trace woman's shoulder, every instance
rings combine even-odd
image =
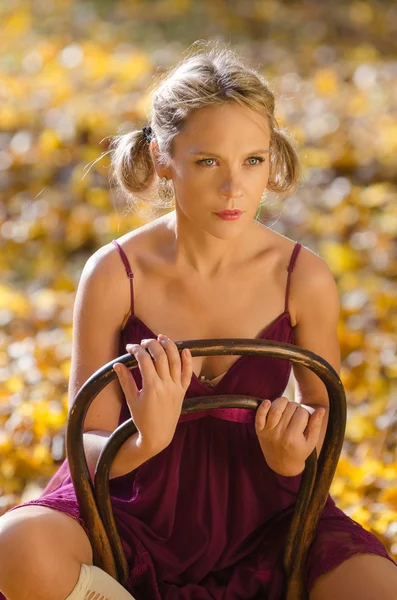
[[[335,276],[325,258],[313,250],[300,243],[300,247],[293,268],[293,275],[291,279],[291,289],[290,294],[292,303],[295,307],[297,316],[299,313],[299,307],[308,307],[314,302],[322,302],[327,296],[334,298],[336,303],[338,296],[338,290]],[[297,241],[291,240],[281,235],[284,240],[280,240],[280,244],[288,244],[287,252],[291,256]]]
[[[115,239],[122,252],[111,241],[98,248],[88,259],[84,268],[87,271],[94,271],[104,277],[114,278],[119,280],[121,270],[125,271],[125,267],[122,262],[120,254],[124,253],[134,274],[140,268],[143,260],[150,257],[151,251],[157,244],[163,228],[157,222],[150,222],[134,229]]]
[[[318,253],[296,240],[290,238],[276,231],[266,228],[268,244],[274,249],[276,255],[283,264],[289,264],[295,247],[298,243],[300,247],[296,258],[294,268],[301,275],[307,278],[315,277],[322,273],[329,273],[330,269],[326,261]]]
[[[290,311],[298,316],[300,306],[306,306],[312,297],[318,298],[325,294],[337,295],[337,285],[330,267],[325,259],[320,254],[301,243],[299,251],[295,256],[292,275],[290,283],[289,298]],[[275,258],[271,260],[273,267],[273,272],[280,281],[280,286],[285,285],[285,270],[290,265],[293,253],[298,241],[273,230],[267,228],[266,237],[266,247],[271,249],[269,255]]]
[[[168,227],[169,217],[167,214],[142,225],[128,232],[116,240],[122,248],[130,261],[132,270],[142,267],[142,261],[146,261],[155,258],[158,253],[158,249],[163,247],[167,240],[170,236]]]
[[[259,250],[258,255],[261,261],[263,260],[272,264],[274,268],[274,272],[279,273],[283,280],[284,272],[291,260],[297,241],[290,238],[260,223],[256,222],[258,244]],[[299,251],[299,261],[302,262],[301,254],[305,255],[305,248],[301,247]],[[303,260],[306,258],[304,255]]]

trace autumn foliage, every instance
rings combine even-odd
[[[341,378],[349,401],[346,438],[331,492],[338,506],[381,539],[393,557],[397,559],[397,255],[396,232],[397,115],[396,6],[391,3],[364,2],[338,3],[257,1],[196,3],[184,0],[85,3],[65,0],[49,3],[11,2],[1,6],[0,71],[0,512],[37,495],[65,457],[64,436],[68,408],[67,389],[70,366],[73,303],[78,280],[85,261],[98,248],[143,223],[138,216],[125,212],[125,201],[109,182],[108,156],[92,164],[107,149],[107,136],[145,125],[152,77],[176,62],[195,39],[225,39],[263,69],[275,89],[278,123],[288,128],[298,143],[304,180],[295,195],[286,201],[272,196],[262,214],[263,223],[313,249],[327,261],[337,281],[342,307],[339,328],[342,363]]]

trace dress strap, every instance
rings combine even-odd
[[[115,240],[113,238],[112,242],[116,247],[123,261],[126,271],[128,277],[130,281],[131,304],[131,314],[134,315],[134,303],[133,280],[134,276],[130,264],[126,255],[120,244]]]
[[[291,256],[290,262],[288,266],[288,273],[286,290],[285,303],[285,313],[288,309],[288,302],[290,283],[291,274],[294,268],[295,263],[299,252],[302,245],[298,242],[296,242]]]

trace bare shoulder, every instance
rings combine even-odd
[[[335,278],[327,262],[318,254],[309,248],[302,246],[295,264],[293,281],[295,301],[296,317],[297,324],[301,321],[304,315],[317,314],[319,310],[333,317],[336,321],[339,315],[340,303],[339,292]]]
[[[93,297],[108,301],[112,307],[112,313],[117,321],[121,323],[125,316],[126,310],[128,306],[128,286],[123,285],[125,282],[126,274],[124,266],[115,247],[111,242],[97,249],[89,258],[84,265],[80,278],[79,285],[79,289],[87,289],[92,290]]]
[[[133,273],[140,268],[142,260],[150,255],[150,250],[155,248],[160,238],[165,230],[164,223],[164,216],[160,218],[148,223],[128,232],[116,240],[126,255],[131,267]],[[120,254],[115,245],[110,242],[98,249],[89,259],[91,267],[101,271],[106,276],[112,277],[116,281],[120,281],[120,274],[125,272],[125,266],[120,258]]]
[[[292,325],[295,326],[301,318],[304,311],[307,313],[319,300],[322,304],[327,303],[331,309],[334,305],[334,312],[338,312],[339,295],[334,275],[326,262],[320,255],[302,244],[296,258],[290,283],[289,298],[289,303]],[[284,273],[284,266],[289,264],[296,243],[297,242],[273,230],[268,230],[269,239],[272,247],[276,250],[275,254],[278,258],[280,272]]]
[[[85,272],[92,272],[92,277],[95,273],[96,279],[105,282],[107,287],[111,292],[114,299],[114,306],[118,316],[121,328],[123,328],[131,311],[131,291],[127,276],[126,269],[119,250],[113,243],[109,242],[97,250],[89,259],[85,267]],[[156,270],[161,270],[161,255],[156,250],[161,244],[166,232],[164,217],[155,220],[135,229],[116,239],[126,256],[135,280],[140,280],[141,274],[152,270],[155,265]],[[136,295],[136,289],[133,294]]]
[[[143,267],[147,268],[147,262],[153,261],[161,257],[161,253],[158,249],[163,248],[169,235],[169,231],[167,225],[169,221],[169,215],[166,214],[135,229],[127,233],[116,240],[120,244],[127,256],[133,272],[139,272]]]
[[[313,284],[313,282],[329,277],[333,278],[333,275],[327,263],[319,254],[303,245],[302,244],[293,270],[299,272],[299,279],[306,283]]]

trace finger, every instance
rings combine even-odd
[[[286,397],[281,397],[274,400],[271,405],[266,421],[266,429],[269,430],[275,429],[279,424],[284,411],[290,401]]]
[[[191,353],[189,349],[185,348],[181,353],[181,357],[183,362],[182,366],[181,383],[184,389],[187,390],[191,382],[193,371],[192,361],[192,357]]]
[[[165,348],[160,342],[160,340],[151,338],[152,339],[145,339],[141,341],[141,345],[153,359],[152,363],[158,376],[164,380],[168,379],[170,376],[170,371],[169,360],[167,352]]]
[[[165,352],[166,357],[168,362],[168,376],[170,376],[175,383],[180,384],[181,380],[182,367],[181,358],[177,347],[174,341],[162,334],[159,334],[158,339]]]
[[[298,405],[297,406],[293,414],[288,427],[288,431],[291,435],[299,433],[300,434],[304,434],[309,422],[310,417],[310,413],[299,403],[294,403]]]
[[[281,431],[286,431],[290,424],[293,418],[300,406],[300,404],[294,401],[288,401],[287,405],[286,405],[282,415],[279,422],[278,427]]]
[[[152,359],[150,355],[141,345],[137,344],[127,344],[126,349],[134,356],[137,361],[138,365],[141,375],[143,384],[147,384],[151,380],[153,380],[154,376],[157,376],[157,372]]]
[[[307,410],[310,414],[312,414],[317,410],[312,407],[308,405],[301,403],[300,402],[300,406],[301,406]]]
[[[317,443],[319,439],[321,431],[322,426],[326,412],[326,407],[322,408],[316,409],[314,413],[310,416],[306,434],[307,441],[309,445],[314,447]]]
[[[264,400],[259,406],[256,412],[255,419],[255,430],[257,434],[264,430],[266,424],[266,420],[271,404],[271,400]]]
[[[119,380],[120,385],[123,391],[127,401],[133,399],[137,398],[139,391],[134,378],[131,372],[126,366],[121,363],[116,363],[113,365],[113,369],[116,373]]]

